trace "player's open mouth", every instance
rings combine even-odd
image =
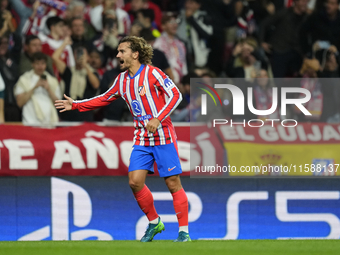
[[[119,60],[120,64],[124,64],[124,60],[120,60],[120,62]]]

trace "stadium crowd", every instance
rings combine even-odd
[[[168,0],[63,0],[0,0],[0,123],[9,122],[22,122],[26,125],[48,125],[63,121],[101,121],[105,120],[128,121],[132,118],[124,101],[120,99],[100,110],[82,113],[75,111],[59,114],[52,103],[57,99],[61,99],[64,93],[77,100],[92,97],[106,91],[119,73],[117,56],[117,49],[120,39],[127,35],[141,36],[154,47],[153,65],[163,70],[178,86],[183,96],[183,100],[171,117],[173,121],[189,121],[190,117],[195,119],[196,113],[200,106],[200,101],[197,95],[190,95],[190,78],[203,78],[206,84],[211,84],[211,78],[226,77],[230,79],[241,78],[245,81],[244,89],[252,85],[255,109],[268,109],[272,104],[272,87],[295,86],[309,89],[313,98],[305,105],[313,116],[302,116],[292,108],[288,117],[295,117],[302,121],[340,122],[340,86],[337,79],[340,74],[339,66],[340,30],[339,0]],[[232,106],[230,95],[222,95],[230,100],[223,100],[223,113],[232,119]],[[286,83],[285,80],[299,77],[298,81]],[[279,111],[272,113],[272,118],[279,118]],[[272,80],[267,78],[285,78]],[[326,80],[321,78],[336,78]]]

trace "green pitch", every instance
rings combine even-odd
[[[130,254],[145,255],[185,255],[214,255],[218,254],[235,255],[312,255],[340,255],[340,240],[247,240],[225,241],[193,241],[190,243],[174,243],[170,241],[159,241],[155,240],[150,243],[141,243],[138,241],[46,241],[24,242],[0,242],[0,254],[7,255],[96,255],[118,255],[122,254],[126,255]]]

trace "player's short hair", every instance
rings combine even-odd
[[[153,56],[153,50],[151,45],[146,42],[144,38],[140,37],[132,36],[125,36],[120,42],[120,44],[126,42],[130,44],[129,47],[132,51],[133,52],[139,52],[139,62],[142,64],[151,64],[151,60]]]
[[[36,62],[34,61],[38,61],[42,60],[46,62],[47,64],[47,55],[45,55],[45,54],[41,52],[37,52],[33,54],[32,57],[32,63]]]
[[[25,45],[29,45],[31,41],[38,39],[40,40],[40,38],[38,36],[34,35],[28,35],[25,40]]]

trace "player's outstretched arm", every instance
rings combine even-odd
[[[55,101],[55,105],[56,109],[61,110],[58,112],[63,112],[67,111],[72,110],[72,104],[74,100],[73,99],[69,97],[64,94],[64,98],[65,96],[66,100],[57,100]]]

